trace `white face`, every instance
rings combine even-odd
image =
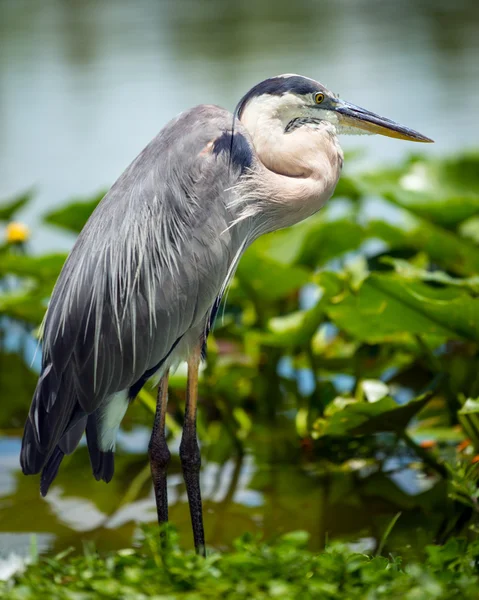
[[[266,127],[275,121],[282,126],[284,132],[288,130],[288,124],[297,119],[313,124],[328,122],[333,126],[337,134],[379,134],[412,141],[429,142],[433,141],[415,131],[359,107],[343,101],[319,83],[307,78],[287,74],[258,84],[250,93],[256,91],[259,95],[252,95],[241,107],[241,119],[251,132]]]
[[[274,120],[279,120],[284,131],[289,124],[296,119],[303,119],[312,123],[317,122],[326,121],[332,124],[338,133],[343,133],[342,128],[337,115],[333,110],[329,110],[326,106],[322,110],[318,110],[319,106],[316,101],[316,97],[318,93],[312,94],[300,95],[290,92],[280,95],[271,95],[267,94],[252,98],[246,105],[241,119],[250,131],[254,131],[263,122]],[[327,103],[325,92],[323,102]]]

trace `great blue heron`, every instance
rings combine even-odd
[[[332,195],[342,170],[343,156],[338,140],[338,133],[376,133],[412,141],[431,142],[428,137],[339,99],[321,84],[306,77],[287,74],[265,80],[251,89],[240,101],[233,115],[218,106],[202,105],[186,111],[167,124],[118,179],[90,217],[66,261],[54,289],[44,322],[42,368],[25,427],[20,462],[25,475],[41,472],[40,492],[45,496],[65,455],[73,452],[85,431],[94,477],[109,482],[113,474],[116,436],[126,409],[148,379],[156,377],[159,382],[156,411],[149,452],[159,523],[168,521],[166,471],[170,456],[165,437],[165,418],[169,370],[186,358],[188,365],[185,418],[180,453],[192,521],[195,549],[204,553],[204,537],[199,479],[200,455],[196,433],[198,366],[222,297],[246,248],[260,235],[295,224],[318,211]]]

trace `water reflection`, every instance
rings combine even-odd
[[[351,461],[347,467],[318,470],[318,462],[308,464],[284,434],[260,428],[249,437],[246,454],[232,457],[222,464],[206,459],[201,474],[206,529],[209,544],[217,548],[229,548],[235,537],[248,530],[270,539],[283,532],[300,529],[310,531],[312,548],[318,549],[329,539],[339,537],[353,541],[365,536],[379,540],[385,524],[399,510],[404,511],[399,536],[408,535],[408,543],[414,548],[417,537],[429,539],[441,513],[434,510],[444,501],[444,484],[434,479],[421,479],[409,468],[410,456],[385,459],[382,470],[364,460]],[[39,498],[37,478],[23,476],[19,471],[17,459],[20,439],[4,438],[0,444],[3,459],[0,471],[0,533],[22,534],[17,543],[20,554],[29,552],[29,533],[40,534],[44,550],[59,551],[70,545],[78,549],[85,540],[92,540],[101,550],[130,545],[139,523],[156,521],[156,509],[146,452],[126,453],[124,445],[118,452],[115,477],[109,485],[96,482],[91,475],[87,451],[84,446],[67,458],[45,501]],[[185,547],[190,547],[190,518],[178,454],[174,452],[168,480],[170,519],[178,527]],[[144,429],[139,427],[139,435],[133,428],[131,437],[141,439]]]
[[[89,194],[109,185],[166,121],[185,108],[200,102],[214,102],[232,109],[243,92],[260,79],[281,72],[299,72],[319,78],[345,98],[425,132],[438,141],[421,152],[444,153],[477,144],[479,124],[473,118],[479,99],[477,51],[479,47],[479,8],[475,0],[452,4],[445,1],[416,0],[372,2],[365,0],[282,1],[250,0],[241,3],[218,0],[146,0],[140,4],[109,0],[103,2],[48,0],[40,3],[0,2],[0,35],[4,49],[0,55],[0,129],[3,143],[0,147],[0,198],[36,184],[40,194],[24,215],[29,224],[35,225],[41,212],[75,195]],[[345,147],[367,147],[370,162],[397,158],[414,149],[408,144],[377,137],[366,139],[343,139]],[[34,248],[70,247],[73,238],[65,234],[34,228]]]

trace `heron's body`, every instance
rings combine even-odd
[[[102,461],[98,453],[115,449],[108,430],[117,428],[124,414],[126,396],[134,397],[149,376],[160,375],[174,362],[186,357],[206,329],[218,296],[243,242],[239,227],[231,227],[239,209],[230,207],[235,193],[231,189],[241,176],[242,166],[234,163],[229,167],[229,152],[215,152],[212,144],[232,123],[232,115],[214,107],[201,107],[196,111],[183,114],[165,127],[123,174],[101,202],[81,233],[63,269],[52,296],[44,327],[43,372],[32,405],[32,418],[27,425],[22,461],[25,470],[38,471],[58,443],[68,452],[72,451],[84,429],[95,431],[96,439],[88,439],[93,467]],[[253,160],[249,142],[242,138],[249,153],[243,157],[245,164]],[[104,474],[98,464],[96,476],[111,478],[111,468]],[[79,422],[72,436],[67,433],[75,421]],[[135,214],[134,220],[125,217]]]
[[[66,262],[54,290],[44,323],[42,369],[25,429],[21,458],[22,468],[27,475],[42,470],[42,493],[46,493],[58,470],[62,457],[75,449],[85,429],[94,475],[107,481],[112,477],[116,433],[129,403],[150,377],[164,377],[172,365],[193,355],[204,344],[222,296],[244,250],[261,234],[294,224],[318,211],[332,194],[340,175],[343,160],[334,120],[314,118],[301,108],[302,98],[325,89],[316,82],[295,75],[272,79],[270,88],[257,86],[241,101],[235,116],[222,108],[203,105],[187,111],[168,124],[123,173],[92,214]],[[293,96],[289,103],[275,101],[289,93]],[[296,101],[298,85],[303,95]]]

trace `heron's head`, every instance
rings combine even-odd
[[[326,121],[332,124],[338,133],[355,134],[366,133],[383,135],[416,142],[432,142],[433,140],[415,131],[369,111],[342,100],[319,83],[306,77],[292,74],[287,74],[265,80],[253,87],[241,100],[236,109],[236,114],[250,130],[258,127],[264,118],[280,119],[286,131],[296,123],[300,125],[302,120],[310,123]]]

